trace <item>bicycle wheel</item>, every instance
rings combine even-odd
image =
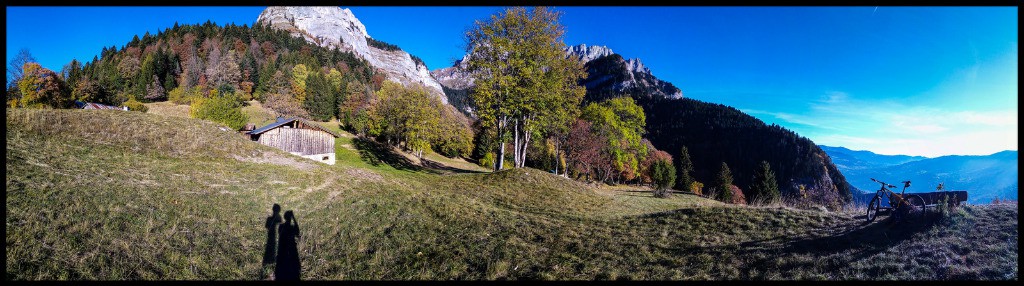
[[[870,222],[874,220],[877,216],[880,206],[880,197],[875,195],[869,203],[867,208],[867,212],[866,216],[867,222]]]
[[[912,219],[920,218],[924,215],[925,205],[923,197],[916,195],[911,195],[906,198],[908,205],[906,210],[906,214],[907,218]]]

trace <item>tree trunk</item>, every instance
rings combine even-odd
[[[555,164],[554,162],[555,167],[554,172],[555,175],[559,175],[559,164],[560,166],[559,157],[559,151],[557,142],[556,142],[554,158]]]
[[[522,149],[520,153],[521,158],[520,161],[520,168],[525,167],[525,163],[527,151],[527,148],[529,143],[530,137],[530,133],[526,131],[525,125],[522,129],[524,132],[523,137],[524,135],[524,138],[522,144]]]
[[[517,118],[515,123],[516,141],[515,147],[516,167],[519,168],[525,167],[526,155],[530,140],[530,134],[528,126],[532,119],[532,116],[525,116],[521,118]]]
[[[494,166],[494,171],[499,171],[503,169],[505,140],[502,135],[506,127],[505,124],[507,121],[506,117],[502,116],[500,119],[496,119],[498,122],[497,134],[499,142],[500,142],[498,147],[497,154],[496,162]]]
[[[495,166],[495,170],[493,171],[499,171],[503,169],[503,165],[504,149],[505,142],[500,142],[499,145],[496,160]]]
[[[519,119],[516,119],[513,124],[514,141],[513,144],[514,148],[513,152],[514,162],[514,168],[520,168],[519,155],[519,146],[520,142],[519,129]]]

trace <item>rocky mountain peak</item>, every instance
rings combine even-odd
[[[383,71],[389,80],[402,83],[406,85],[417,83],[427,86],[447,104],[442,86],[431,76],[430,72],[422,62],[414,60],[410,54],[401,50],[385,50],[371,45],[369,39],[371,39],[364,24],[360,22],[350,10],[335,6],[327,7],[287,7],[273,6],[265,9],[259,16],[257,20],[258,24],[268,25],[272,28],[287,31],[296,36],[300,36],[312,43],[325,47],[332,47],[344,51],[349,51],[366,60],[373,66]]]
[[[630,59],[626,61],[627,65],[629,71],[634,72],[649,74],[651,74],[651,73],[650,69],[645,66],[639,59]]]
[[[610,55],[615,53],[609,48],[604,46],[588,46],[584,44],[574,46],[570,46],[566,48],[566,52],[568,56],[573,56],[585,63],[593,60],[599,58]]]

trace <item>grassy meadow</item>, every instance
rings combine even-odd
[[[271,271],[261,263],[267,234],[263,224],[274,202],[295,213],[302,235],[298,242],[303,280],[850,280],[1018,280],[1018,210],[1016,204],[966,206],[944,212],[932,211],[913,221],[894,223],[885,216],[866,225],[862,211],[828,212],[773,206],[760,207],[729,205],[691,195],[676,194],[666,199],[654,198],[645,187],[610,187],[585,184],[529,168],[490,173],[472,163],[431,154],[427,165],[405,154],[348,134],[336,141],[338,163],[331,167],[252,142],[213,123],[187,118],[187,108],[163,102],[146,113],[103,110],[6,110],[6,279],[15,280],[267,280]],[[258,126],[275,118],[256,107],[245,110]],[[338,131],[337,122],[321,124]]]

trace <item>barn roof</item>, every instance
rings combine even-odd
[[[339,133],[334,132],[323,127],[318,124],[297,117],[289,118],[288,119],[280,118],[275,122],[248,132],[246,134],[257,135],[273,129],[295,121],[299,121],[306,125],[311,126],[317,129],[328,133],[337,138],[341,137]]]
[[[121,110],[125,110],[124,108],[107,105],[96,103],[90,103],[78,101],[76,101],[75,104],[78,108],[85,109],[100,109]]]

